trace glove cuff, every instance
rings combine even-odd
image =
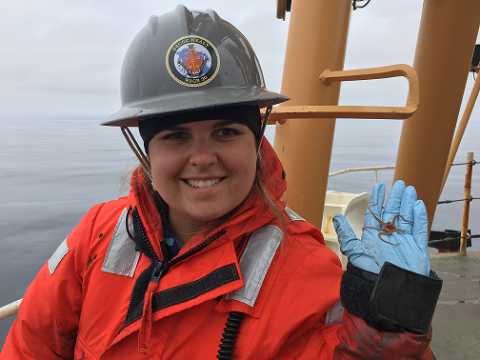
[[[349,263],[347,269],[342,278],[340,295],[343,306],[351,313],[363,319],[371,326],[380,331],[397,332],[409,331],[419,333],[424,333],[428,332],[442,284],[442,280],[437,277],[432,270],[429,277],[415,273],[386,262],[378,275],[358,268]]]
[[[405,328],[412,332],[421,333],[426,333],[429,329],[434,313],[436,305],[442,286],[443,281],[431,270],[430,276],[422,275],[402,268],[386,261],[380,272],[371,297],[370,302],[371,311],[374,318],[382,322],[387,321]]]

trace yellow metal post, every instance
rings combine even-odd
[[[464,195],[464,201],[462,221],[461,237],[460,246],[460,255],[466,256],[467,238],[469,223],[469,212],[471,199],[471,184],[473,168],[474,160],[474,152],[469,152],[467,156],[467,163],[465,180]]]
[[[292,98],[286,105],[291,106],[338,105],[340,83],[323,84],[319,77],[325,69],[329,69],[334,71],[343,69],[351,8],[351,0],[304,0],[292,2],[290,22],[281,92]],[[321,227],[335,124],[335,119],[300,119],[288,120],[282,124],[277,123],[274,142],[274,147],[286,170],[288,186],[286,201],[291,208],[317,227]]]
[[[431,225],[439,196],[451,143],[464,91],[476,38],[480,23],[480,0],[425,0],[423,10],[413,67],[417,72],[420,84],[420,101],[418,111],[410,118],[404,121],[398,150],[394,180],[402,179],[409,185],[415,185],[419,197],[425,202]]]

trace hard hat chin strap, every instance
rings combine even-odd
[[[262,123],[259,136],[257,152],[257,157],[259,156],[260,152],[260,150],[263,138],[268,122],[268,120],[272,110],[273,105],[269,105],[266,110],[265,114],[261,119]]]
[[[150,164],[149,160],[141,148],[138,144],[130,130],[125,124],[121,124],[121,130],[129,145],[132,150],[139,161],[144,171],[148,178],[152,181],[151,170]]]

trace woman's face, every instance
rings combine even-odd
[[[169,220],[173,230],[183,227],[198,228],[206,222],[214,220],[228,213],[240,204],[248,195],[252,187],[256,172],[256,143],[253,132],[245,125],[223,120],[206,120],[179,125],[156,134],[148,144],[149,156],[151,164],[153,183],[157,191],[169,206]]]

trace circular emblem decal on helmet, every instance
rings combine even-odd
[[[192,35],[183,37],[175,41],[168,49],[166,60],[167,69],[173,79],[182,85],[190,87],[197,87],[205,85],[214,79],[219,70],[220,60],[217,50],[210,41],[202,37]]]

